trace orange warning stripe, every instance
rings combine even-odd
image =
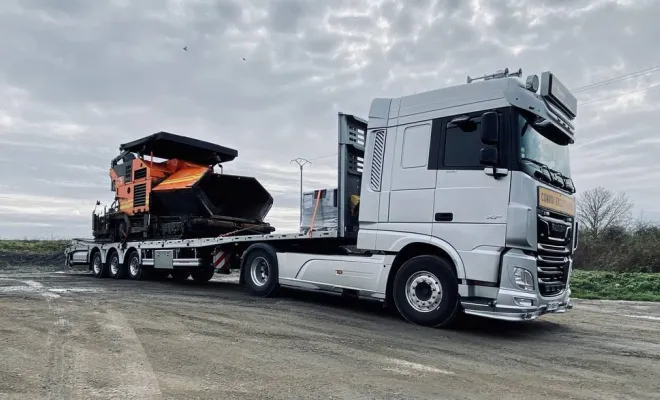
[[[169,177],[156,186],[151,190],[157,191],[177,189],[187,188],[191,186],[201,179],[208,170],[208,167],[191,167],[178,171]]]

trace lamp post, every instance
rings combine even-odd
[[[296,158],[296,159],[291,160],[290,164],[295,162],[299,167],[300,171],[300,215],[299,230],[302,226],[303,216],[303,170],[304,166],[308,164],[313,164],[309,160],[302,158]]]

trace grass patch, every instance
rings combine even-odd
[[[71,242],[66,240],[0,240],[0,252],[19,254],[42,254],[63,253],[64,249]]]
[[[621,273],[601,271],[593,271],[575,270],[571,278],[571,282],[572,296],[577,298],[588,299],[620,300],[639,301],[660,301],[660,273]]]

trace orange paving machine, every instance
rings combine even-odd
[[[166,132],[159,132],[143,138],[120,146],[120,154],[112,160],[110,169],[111,189],[115,194],[115,199],[110,208],[100,213],[93,212],[93,235],[96,240],[119,241],[153,239],[178,239],[230,235],[237,231],[244,234],[271,233],[275,229],[264,220],[273,203],[273,197],[254,177],[222,174],[222,164],[234,160],[238,155],[237,150],[195,139]],[[214,172],[217,165],[221,173]]]

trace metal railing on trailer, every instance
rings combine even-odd
[[[337,233],[339,237],[357,238],[358,228],[358,216],[352,213],[351,206],[351,195],[360,196],[366,142],[368,122],[354,115],[338,113],[338,186],[339,190],[338,213],[338,226]]]

